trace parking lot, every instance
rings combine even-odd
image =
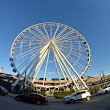
[[[46,104],[42,105],[39,105],[27,103],[18,101],[14,101],[16,100],[12,97],[8,96],[0,96],[0,110],[49,110],[47,109],[54,110],[110,110],[110,103],[109,105],[110,99],[110,93],[107,94],[98,96],[96,96],[92,97],[90,101],[78,101],[73,104],[67,104],[61,101],[55,102],[50,102]]]

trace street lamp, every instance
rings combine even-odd
[[[103,76],[101,77],[101,84],[102,84],[102,88],[106,86],[105,75],[104,75],[104,72],[103,69],[101,69],[102,73]],[[104,80],[103,79],[104,79]],[[103,81],[104,81],[104,82]]]
[[[28,71],[25,71],[25,73],[23,83],[23,93],[24,95],[25,86],[26,76],[26,72]]]

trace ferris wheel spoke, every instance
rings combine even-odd
[[[50,47],[49,49],[48,52],[49,50],[47,57],[46,64],[45,68],[44,73],[43,86],[45,81],[47,70],[47,69],[49,61],[50,51]]]
[[[59,46],[57,47],[68,48],[72,48],[73,45],[72,42],[70,42],[65,44],[59,43],[57,43],[55,44]]]
[[[79,57],[84,60],[87,60],[89,58],[85,56],[80,53],[73,51],[72,50],[71,54],[77,57]],[[69,48],[64,48],[64,47],[59,50],[62,50],[63,52],[67,51],[67,53],[71,51],[67,49]]]
[[[52,39],[52,24],[50,24],[50,39]]]
[[[30,59],[33,60],[35,58],[37,57],[35,56],[39,56],[40,51],[44,48],[43,47],[41,48],[35,52],[31,57],[30,55]]]
[[[87,52],[87,48],[80,47],[76,46],[73,46],[72,49],[77,50],[79,50],[83,52]]]
[[[29,41],[33,39],[34,35],[33,37],[29,32],[28,34],[26,34],[23,36],[21,37],[23,37],[22,40],[29,40]]]
[[[22,41],[28,41],[32,40],[34,36],[31,36],[33,35],[29,33],[27,34],[22,35]]]
[[[33,59],[35,59],[39,54],[37,54],[41,50],[37,51],[36,54],[30,57],[30,58],[24,61],[17,69],[21,70],[25,64],[27,67],[28,63],[33,62]],[[35,61],[35,60],[34,61]]]
[[[31,40],[27,39],[22,39],[21,42],[23,43],[27,43]]]
[[[20,78],[22,78],[25,73],[33,63],[35,60],[33,59],[27,66],[24,70],[19,76],[17,80],[13,83],[12,82],[12,87],[15,87],[18,82],[19,82]]]
[[[33,47],[39,44],[41,44],[37,47],[39,48],[44,46],[46,44],[36,43],[31,43],[33,44],[24,45],[17,47],[19,46],[15,47],[14,46],[14,51],[16,51],[20,49],[26,50],[27,49],[28,49],[33,46]]]
[[[36,28],[36,29],[42,36],[45,40],[46,42],[47,39],[45,34],[37,27]]]
[[[88,59],[88,57],[76,52],[71,52],[72,55],[79,56],[81,59],[86,60]]]
[[[73,31],[71,31],[67,33],[62,35],[63,36],[59,36],[54,40],[59,40],[59,38],[62,38],[60,39],[68,37],[69,35],[73,34]]]
[[[83,60],[87,60],[89,58],[85,56],[80,53],[75,52],[71,52],[71,55],[73,55]],[[65,51],[67,50],[63,49],[61,49]],[[68,49],[67,51],[69,51]]]
[[[24,42],[25,43],[30,41],[32,39],[30,35],[24,35],[21,40],[17,42],[17,43],[21,42],[19,43]]]
[[[72,47],[67,45],[68,46],[63,45],[65,46],[59,45],[57,43],[57,45],[60,50],[69,49],[68,51],[70,54],[70,50],[72,49]]]
[[[79,61],[80,57],[76,60],[70,56],[68,56],[67,59],[71,62],[73,62],[73,66],[76,65],[82,70],[83,69],[85,68],[79,63],[78,64],[78,59]],[[67,53],[64,54],[67,55]]]
[[[54,33],[53,38],[54,39],[58,31],[59,27],[59,25],[58,25]]]
[[[59,34],[58,32],[58,36],[57,34],[53,39],[54,40],[59,37],[59,36],[63,34],[63,31],[64,33],[67,28],[66,26],[62,31],[61,30]]]
[[[40,47],[41,46],[47,45],[46,44],[46,43],[39,41],[36,42],[35,40],[34,42],[30,42],[29,45],[31,46],[35,46],[33,45],[37,46],[36,45]]]
[[[27,66],[30,62],[28,61],[29,62],[24,62],[17,68],[16,69],[20,71],[22,71],[23,68]]]
[[[33,59],[34,58],[40,54],[38,54],[42,48],[38,50],[36,50],[36,52],[31,56],[30,57],[31,62]],[[16,56],[15,59],[18,60],[19,58],[20,57]],[[17,58],[16,59],[16,57],[17,57]]]
[[[66,49],[70,49],[69,45],[70,47],[70,43],[73,43],[71,42],[68,44],[63,44],[63,47],[62,45],[61,43],[56,43],[56,44],[62,51],[62,47],[64,51],[65,48]],[[84,48],[80,46],[81,47],[77,46],[73,46],[72,44],[71,49],[78,51],[76,50],[80,51],[85,52],[87,52],[87,48]],[[68,51],[69,51],[70,50],[68,50]]]
[[[81,43],[79,44],[85,43],[82,41],[72,41],[72,39],[68,39],[66,40],[59,40],[55,42],[60,43],[65,43],[69,42],[67,43],[71,42],[75,44]]]
[[[62,51],[65,52],[66,50],[67,53],[71,53],[72,47],[68,47],[66,46],[60,47],[58,44],[58,48]]]
[[[32,58],[32,59],[36,57],[36,55],[39,55],[39,53],[41,54],[39,57],[40,59],[41,55],[43,55],[41,53],[43,53],[44,52],[47,47],[48,49],[48,46],[49,44],[45,45],[44,47],[40,48],[37,50],[36,51],[30,58]]]
[[[39,55],[38,59],[40,59],[44,53],[45,53],[47,48],[48,48],[49,45],[48,44],[43,47],[38,51],[34,54],[33,55],[33,56],[29,57],[33,59],[32,60],[35,58],[37,58],[35,57]]]
[[[48,53],[48,49],[46,49],[46,51],[43,55],[39,62],[36,66],[35,73],[36,73],[32,81],[32,84],[35,80],[36,76],[37,76],[40,69],[43,63],[43,62],[45,59]]]
[[[31,32],[32,36],[33,34],[36,39],[34,39],[35,42],[37,38],[37,41],[38,40],[41,41],[39,40],[46,41],[45,37],[42,35],[36,32],[31,31],[30,34]]]
[[[65,49],[58,49],[63,52],[61,53],[68,55],[66,57],[70,56],[71,52],[71,50],[67,48],[63,48]],[[78,56],[77,55],[77,57],[78,57]]]
[[[82,48],[81,46],[80,50],[84,52],[87,52],[88,49],[86,48]]]
[[[38,45],[38,43],[36,47],[36,44],[34,45],[35,44],[29,46],[33,49],[31,50],[38,49],[39,49],[45,46],[47,44]]]
[[[35,52],[40,50],[41,49],[40,45],[39,47],[36,47],[30,50],[28,50],[22,53],[21,51],[21,54],[20,54],[14,57],[17,59],[17,60],[22,57],[26,56],[33,53],[32,52],[32,51]]]
[[[16,86],[16,85],[19,81],[20,79],[25,73],[32,64],[34,60],[35,62],[35,59],[33,59],[27,66],[25,70],[21,73],[17,80],[12,84],[12,86]],[[48,43],[47,45],[43,47],[41,51],[38,53],[41,53],[39,57],[40,59],[45,52],[49,45]],[[35,81],[35,78],[34,79]]]
[[[62,51],[64,54],[66,52],[69,56],[71,54],[72,48],[70,47],[57,47],[61,50],[59,51]]]
[[[23,41],[23,44],[28,44],[30,40],[26,41]],[[17,44],[21,44],[22,40],[20,41],[18,41]]]
[[[71,35],[73,36],[67,36],[61,37],[55,40],[60,42],[67,41],[71,41],[75,42],[73,41],[78,39],[78,37],[74,35],[75,36]]]
[[[56,40],[56,42],[61,43],[71,42],[74,43],[80,43],[80,41],[73,41],[73,39],[65,38],[60,39]],[[75,39],[74,38],[74,40],[75,40]]]
[[[37,51],[36,55],[35,54],[33,58],[31,55],[31,57],[23,62],[17,69],[21,70],[24,66],[26,66],[32,62],[34,62],[36,58],[39,54],[37,54],[39,51]],[[34,60],[33,61],[33,59],[34,59]]]
[[[63,45],[61,44],[65,45],[69,45],[67,44],[72,43],[72,45],[77,45],[81,42],[75,41],[74,42],[70,40],[67,41],[67,40],[64,41],[59,41],[55,44],[58,44]]]
[[[33,54],[31,53],[33,52],[29,51],[25,53],[22,53],[14,57],[16,60],[20,60],[19,59],[24,57],[30,54]],[[36,50],[35,51],[36,53]]]
[[[45,32],[48,39],[49,41],[49,38],[50,40],[49,35],[46,29],[45,24],[43,24],[43,27]]]

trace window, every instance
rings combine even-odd
[[[79,95],[85,93],[85,91],[80,91],[82,92],[78,92],[77,95]]]

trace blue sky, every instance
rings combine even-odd
[[[23,30],[28,27],[35,24],[45,22],[56,22],[64,24],[70,26],[74,28],[82,34],[88,42],[91,49],[92,57],[91,66],[86,74],[87,75],[97,75],[101,72],[101,68],[103,68],[105,74],[110,72],[110,0],[0,0],[0,67],[4,67],[4,72],[7,73],[13,74],[9,59],[10,57],[9,55],[11,46],[13,41],[18,34]]]

